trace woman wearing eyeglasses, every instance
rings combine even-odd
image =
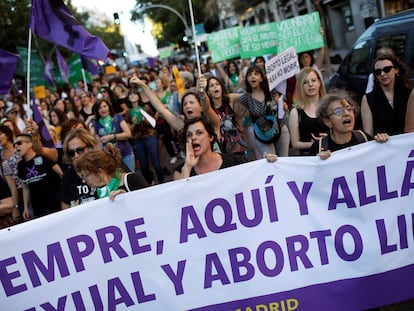
[[[102,198],[109,197],[112,201],[119,194],[140,189],[148,186],[148,184],[141,172],[129,173],[122,172],[119,168],[121,161],[121,156],[118,148],[111,144],[106,144],[104,150],[92,150],[88,152],[82,157],[75,159],[74,164],[76,171],[83,181],[91,187],[96,188],[98,198]]]
[[[355,124],[355,116],[358,111],[355,103],[351,97],[347,92],[340,90],[332,90],[321,102],[317,112],[320,119],[330,130],[330,134],[313,143],[310,149],[310,154],[315,155],[319,154],[322,160],[329,158],[332,152],[362,143],[372,140],[371,136],[365,132],[360,130],[354,130]],[[378,142],[386,142],[388,139],[388,135],[383,133],[379,133],[374,136],[374,139]]]
[[[70,166],[63,175],[60,187],[60,191],[61,209],[64,209],[82,204],[96,199],[96,189],[92,188],[82,181],[76,172],[73,166]],[[63,147],[64,153],[67,157],[67,159],[72,165],[74,160],[79,158],[87,152],[91,150],[99,149],[99,144],[93,135],[87,130],[83,128],[75,128],[68,132],[64,141]]]
[[[393,55],[383,55],[376,58],[373,63],[373,73],[375,78],[373,91],[367,94],[362,98],[361,107],[361,113],[363,128],[366,132],[372,136],[378,133],[386,133],[390,135],[394,135],[403,133],[409,129],[404,126],[414,123],[414,116],[413,112],[407,114],[407,106],[413,107],[414,103],[414,96],[411,84],[408,78],[406,67],[398,58]]]

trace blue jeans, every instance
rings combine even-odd
[[[129,154],[131,155],[127,155],[123,157],[122,156],[122,161],[128,168],[131,172],[135,172],[135,157],[133,153]]]
[[[138,140],[135,141],[135,152],[139,161],[142,172],[147,179],[148,183],[152,180],[148,180],[150,175],[149,169],[148,156],[151,160],[151,162],[155,170],[159,183],[164,183],[164,174],[160,160],[159,143],[156,134],[147,138]]]

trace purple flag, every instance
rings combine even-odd
[[[30,23],[31,30],[38,36],[44,39],[67,48],[78,53],[94,59],[105,60],[108,54],[108,49],[102,41],[102,40],[86,31],[80,23],[75,18],[64,4],[62,0],[32,0],[32,5]]]
[[[18,61],[20,56],[17,54],[12,53],[2,49],[0,49],[0,94],[5,94],[9,93],[9,92],[12,82],[13,77],[15,73]]]
[[[50,58],[46,58],[45,62],[44,73],[44,77],[47,83],[48,83],[53,86],[55,85],[53,74],[53,67]]]
[[[63,57],[58,49],[56,49],[56,55],[58,64],[60,71],[61,77],[64,82],[69,83],[68,77],[69,75],[69,67],[67,63]]]
[[[96,60],[91,59],[81,55],[82,66],[85,70],[89,72],[93,75],[97,74],[99,70],[99,67],[96,61]]]
[[[32,104],[33,114],[33,119],[37,124],[39,127],[39,131],[42,143],[43,146],[49,148],[54,148],[56,147],[52,139],[45,123],[35,101],[34,95],[33,98]]]

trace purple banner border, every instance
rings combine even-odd
[[[289,291],[224,303],[192,309],[190,311],[205,311],[209,310],[220,311],[254,310],[260,305],[264,306],[260,310],[316,310],[320,311],[327,310],[343,311],[368,309],[414,298],[414,288],[412,284],[414,277],[414,264],[405,267],[375,275],[358,278],[349,279],[309,286]],[[296,309],[291,309],[297,304],[294,301],[298,301]],[[275,309],[275,303],[279,304],[278,309]],[[291,308],[289,309],[287,304],[290,304]],[[271,307],[273,303],[273,309]]]

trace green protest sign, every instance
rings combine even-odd
[[[33,49],[31,50],[30,69],[30,84],[31,90],[35,86],[42,85],[49,86],[44,79],[44,64],[40,55],[39,51]],[[27,74],[28,50],[27,48],[23,47],[17,47],[18,54],[20,55],[19,61],[16,70],[16,74],[26,78]]]
[[[240,54],[241,58],[247,58],[256,56],[260,56],[270,54],[276,54],[278,50],[277,43],[277,32],[276,23],[270,23],[266,24],[246,27],[239,29],[240,43]]]
[[[171,47],[165,47],[158,49],[159,53],[161,59],[165,59],[170,57],[172,55],[173,47],[169,46]]]
[[[308,14],[284,20],[276,24],[278,37],[278,49],[280,53],[290,47],[295,47],[297,53],[310,50],[316,49],[324,46],[324,43],[322,35],[320,31],[321,26],[320,21],[319,12]]]
[[[240,56],[240,52],[239,27],[232,27],[234,28],[227,29],[212,33],[207,36],[207,41],[213,62],[217,62],[228,59],[236,58]]]
[[[68,61],[69,69],[69,75],[68,79],[70,85],[75,86],[79,80],[83,80],[82,69],[82,64],[81,59],[79,54],[74,53],[69,59]],[[87,83],[91,83],[91,77],[90,73],[85,70],[84,71],[86,78]]]

